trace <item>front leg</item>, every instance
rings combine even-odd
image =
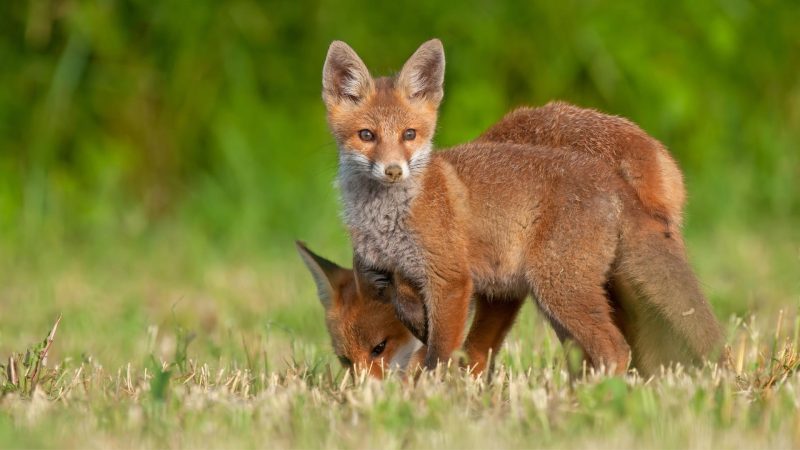
[[[434,369],[439,362],[446,362],[462,343],[472,290],[469,244],[471,236],[469,192],[452,166],[442,160],[434,159],[420,180],[419,191],[411,206],[408,225],[419,251],[418,259],[424,266],[424,273],[419,278],[425,281],[423,289],[428,326],[427,352],[424,363],[426,369]]]
[[[429,283],[426,295],[426,302],[428,321],[428,338],[427,342],[428,350],[424,362],[425,369],[433,370],[439,362],[447,363],[453,352],[461,346],[463,339],[465,325],[468,314],[470,299],[472,295],[472,282],[470,276],[463,276],[452,280],[438,279],[434,277],[429,278]]]

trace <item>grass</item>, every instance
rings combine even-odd
[[[537,362],[527,368],[519,363],[529,357],[528,346],[512,339],[491,382],[454,371],[427,374],[413,385],[394,379],[381,383],[361,375],[342,374],[327,364],[290,363],[276,372],[264,367],[259,356],[237,363],[199,362],[176,349],[173,360],[106,369],[96,361],[65,361],[52,368],[37,390],[25,392],[6,385],[1,407],[0,428],[5,442],[24,447],[255,447],[268,443],[271,448],[345,447],[350,448],[549,448],[553,447],[788,448],[800,444],[800,415],[797,396],[799,357],[795,340],[762,336],[749,325],[735,324],[739,343],[729,364],[694,370],[670,370],[655,378],[588,376],[571,381],[553,338],[538,343]]]
[[[94,247],[48,246],[48,253],[29,252],[10,244],[0,260],[0,318],[0,443],[11,448],[157,447],[386,448],[607,448],[787,448],[800,446],[800,374],[798,366],[800,242],[792,225],[776,222],[757,228],[709,226],[706,232],[686,231],[693,263],[727,332],[730,353],[723,365],[669,371],[655,378],[588,376],[570,381],[560,343],[529,302],[502,351],[491,382],[452,371],[424,377],[415,386],[395,378],[382,383],[342,372],[331,352],[312,281],[288,242],[268,250],[224,252],[191,234],[170,233]],[[35,388],[25,379],[26,370],[34,366],[58,317],[62,317]],[[320,252],[344,263],[347,249],[345,243],[334,251],[321,247]],[[18,382],[13,384],[8,371],[8,356],[17,359]]]

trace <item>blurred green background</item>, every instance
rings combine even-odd
[[[336,148],[326,126],[320,91],[322,64],[331,39],[348,41],[376,75],[395,72],[420,43],[434,36],[443,40],[447,57],[445,96],[436,141],[440,148],[470,140],[514,107],[561,99],[632,119],[670,148],[685,172],[689,195],[686,232],[692,259],[719,316],[795,308],[800,300],[800,51],[800,3],[795,1],[525,2],[423,2],[403,4],[357,1],[79,1],[33,0],[0,5],[0,315],[0,350],[7,351],[38,339],[57,313],[65,313],[63,348],[67,355],[91,352],[116,362],[149,351],[144,338],[148,325],[187,327],[209,337],[209,353],[218,355],[226,333],[280,331],[291,344],[325,349],[326,336],[311,282],[294,252],[293,240],[300,237],[319,252],[343,263],[349,260],[347,236],[340,222],[335,188]]]

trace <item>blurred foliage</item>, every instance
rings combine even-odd
[[[376,75],[395,71],[422,41],[434,36],[443,39],[448,59],[445,96],[437,142],[442,147],[470,140],[514,106],[562,99],[629,117],[669,146],[685,169],[690,192],[689,232],[729,224],[795,223],[800,213],[800,37],[800,3],[793,1],[717,1],[601,2],[597,1],[527,2],[468,1],[455,5],[435,1],[404,5],[363,1],[201,1],[31,0],[0,5],[0,232],[5,240],[40,247],[49,243],[109,242],[145,236],[164,226],[207,239],[211,246],[289,250],[293,237],[336,242],[340,257],[347,254],[333,187],[337,152],[327,129],[319,93],[321,68],[329,41],[341,38],[355,48]]]

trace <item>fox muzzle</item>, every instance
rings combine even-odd
[[[391,164],[384,168],[384,173],[388,181],[395,182],[402,178],[403,174],[403,169],[400,165],[396,164]]]

